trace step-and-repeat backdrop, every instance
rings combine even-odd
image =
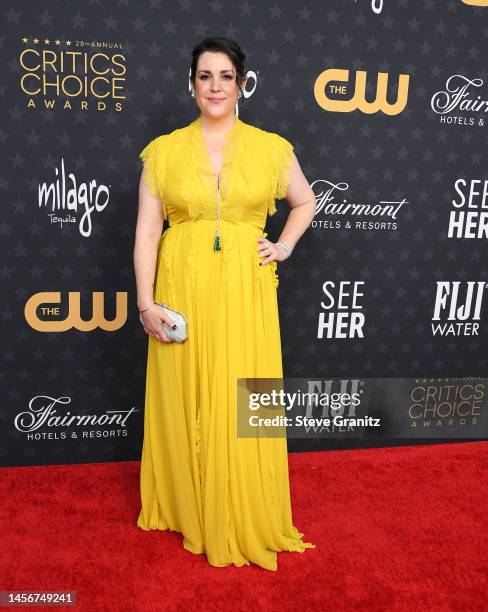
[[[209,35],[235,39],[247,54],[248,86],[238,114],[245,121],[288,138],[316,195],[316,216],[289,260],[280,264],[278,291],[285,377],[310,378],[325,388],[355,389],[378,376],[384,380],[377,403],[388,423],[401,422],[400,444],[406,443],[410,426],[413,442],[486,437],[486,415],[483,410],[487,369],[488,287],[488,173],[486,163],[488,100],[486,49],[488,37],[488,0],[341,0],[243,4],[228,2],[173,3],[160,1],[36,2],[24,0],[4,6],[1,44],[3,59],[1,149],[3,153],[1,177],[2,313],[0,465],[33,465],[139,459],[142,444],[147,339],[137,317],[133,251],[141,163],[137,154],[150,139],[190,123],[200,112],[189,92],[188,76],[193,46]],[[341,435],[290,439],[291,450],[392,444],[399,429],[384,427],[381,434],[368,437]],[[276,240],[290,210],[284,200],[266,226],[270,238]]]

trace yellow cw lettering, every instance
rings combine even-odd
[[[354,94],[350,100],[331,99],[327,94],[326,88],[329,87],[330,93],[343,94],[347,92],[345,83],[349,82],[349,70],[343,69],[330,68],[322,72],[317,78],[314,85],[314,95],[317,102],[324,110],[335,112],[351,112],[357,109],[367,114],[372,114],[381,110],[388,115],[396,115],[403,111],[407,103],[409,82],[410,76],[405,74],[399,76],[397,99],[392,105],[387,100],[388,73],[377,73],[376,99],[371,102],[366,101],[366,87],[367,71],[356,71]]]
[[[80,292],[68,292],[68,316],[64,319],[48,320],[40,319],[38,315],[38,308],[44,316],[60,316],[61,292],[54,292],[42,292],[32,295],[26,303],[24,311],[26,320],[33,329],[42,332],[63,332],[74,328],[83,331],[92,331],[97,328],[107,331],[116,331],[124,325],[127,319],[127,292],[116,292],[116,314],[113,320],[107,320],[104,315],[104,292],[93,292],[92,303],[92,315],[90,320],[81,320]]]

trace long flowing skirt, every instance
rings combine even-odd
[[[136,525],[144,530],[171,530],[183,533],[183,547],[195,554],[205,553],[210,564],[215,566],[256,564],[270,570],[277,570],[277,551],[302,551],[315,545],[301,541],[302,535],[292,524],[286,438],[237,437],[237,378],[282,378],[282,358],[277,293],[277,261],[259,267],[257,237],[264,234],[261,229],[248,223],[221,221],[222,251],[214,251],[215,221],[195,220],[176,224],[166,229],[159,245],[154,299],[184,313],[188,320],[188,339],[182,343],[163,343],[149,336],[148,347],[143,446],[140,479],[142,507]]]

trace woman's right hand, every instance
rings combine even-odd
[[[169,343],[173,342],[166,334],[163,327],[163,322],[165,322],[172,327],[174,326],[174,322],[172,320],[164,311],[161,307],[155,304],[140,314],[141,317],[144,322],[144,329],[148,335],[149,335],[160,341]]]

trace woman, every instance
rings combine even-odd
[[[194,554],[205,553],[211,566],[256,564],[270,570],[277,570],[277,551],[302,551],[315,545],[301,541],[302,534],[292,524],[289,487],[286,438],[239,438],[236,432],[236,378],[282,378],[282,368],[277,296],[277,262],[285,260],[312,220],[315,209],[315,198],[286,139],[243,122],[234,112],[245,83],[244,54],[236,43],[227,39],[205,39],[193,51],[190,82],[201,115],[189,125],[153,139],[139,155],[145,163],[140,182],[139,207],[134,254],[138,307],[149,339],[147,367],[144,434],[140,477],[142,506],[136,525],[144,530],[173,530],[183,533],[183,547]],[[275,200],[286,196],[292,208],[279,242],[270,242],[263,231],[267,215],[275,212]],[[188,318],[188,339],[172,343],[162,328],[163,322],[174,323],[157,304],[165,303]],[[170,225],[161,236],[164,217]]]

